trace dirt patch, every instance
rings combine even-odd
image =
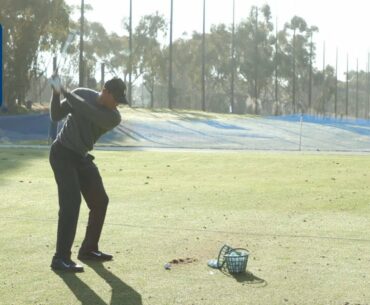
[[[188,258],[182,259],[184,258],[180,258],[178,259],[174,259],[169,262],[171,264],[177,265],[180,264],[188,264],[192,263],[197,262],[197,259],[193,258]]]
[[[193,263],[198,261],[197,259],[193,258],[180,258],[176,259],[173,259],[164,265],[164,268],[167,270],[171,270],[173,266],[185,265]]]

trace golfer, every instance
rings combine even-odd
[[[125,95],[126,85],[120,78],[114,78],[106,82],[103,89],[100,93],[86,88],[78,88],[71,92],[64,89],[61,84],[58,76],[54,75],[50,81],[53,91],[50,106],[51,121],[59,121],[66,117],[65,123],[51,146],[50,155],[50,163],[53,170],[58,189],[59,207],[59,213],[57,233],[56,252],[52,260],[51,266],[52,270],[59,270],[77,272],[83,272],[83,266],[77,264],[71,260],[71,249],[75,237],[81,201],[81,192],[90,211],[85,237],[79,250],[78,260],[90,260],[106,261],[112,260],[113,256],[100,251],[98,245],[102,230],[109,200],[104,187],[98,168],[93,162],[94,157],[88,153],[99,138],[105,133],[111,130],[120,123],[121,117],[117,108],[118,104],[127,104],[127,100]],[[61,92],[66,99],[60,101]]]

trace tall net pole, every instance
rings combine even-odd
[[[326,47],[325,42],[324,40],[323,47],[323,68],[322,72],[323,74],[322,91],[322,105],[323,115],[325,115],[326,109],[326,96],[325,85],[326,75],[325,71],[326,61],[326,56],[325,51],[326,53]]]
[[[81,0],[81,8],[80,27],[80,39],[79,66],[79,86],[82,87],[84,86],[84,61],[83,57],[84,47],[84,0]]]
[[[337,106],[338,90],[338,48],[336,48],[336,66],[335,71],[336,75],[335,76],[335,94],[334,107],[335,119],[337,116]]]
[[[105,83],[105,63],[101,63],[101,89],[102,91]]]
[[[347,117],[348,115],[349,93],[349,63],[348,52],[347,54],[347,62],[346,79],[346,96],[345,113]]]
[[[279,103],[278,98],[278,18],[276,18],[276,32],[275,51],[275,115],[278,115],[278,107]]]
[[[356,72],[356,118],[360,117],[359,116],[359,76],[358,63],[358,59],[357,57]]]
[[[129,24],[129,77],[128,96],[128,100],[130,107],[132,104],[132,70],[133,60],[132,55],[133,57],[132,50],[133,52],[132,43],[132,0],[130,0],[130,6],[129,11],[130,9]]]
[[[231,108],[231,113],[234,113],[234,91],[235,83],[234,85],[235,71],[235,0],[233,0],[233,12],[232,31],[232,43],[231,52],[232,64],[231,83],[231,104],[230,102]]]
[[[295,48],[296,34],[296,28],[294,28],[293,37],[293,75],[292,94],[292,100],[293,112],[295,115],[296,111],[296,73],[296,52]]]
[[[255,17],[256,21],[255,34],[255,51],[256,55],[255,66],[255,82],[254,86],[255,106],[255,114],[258,114],[258,68],[259,64],[258,45],[258,9],[259,8],[255,7]]]
[[[366,118],[369,119],[370,105],[370,72],[370,53],[368,53],[367,70],[367,79],[366,83],[367,93],[367,101],[366,106],[367,104],[366,111]]]
[[[308,102],[308,106],[311,111],[312,108],[312,66],[313,48],[313,44],[312,40],[313,34],[311,31],[310,44],[310,49],[309,66],[309,85]]]
[[[203,25],[202,44],[202,110],[205,111],[206,111],[205,91],[205,42],[205,16],[206,4],[206,0],[203,0]]]
[[[172,81],[172,73],[173,53],[173,0],[171,0],[170,17],[170,35],[169,54],[169,76],[168,95],[168,104],[170,109],[172,109],[173,104],[172,97],[173,99]]]

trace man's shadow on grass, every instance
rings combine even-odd
[[[86,284],[74,273],[67,273],[55,272],[65,283],[81,303],[83,305],[142,305],[141,295],[106,268],[101,262],[85,262],[84,263],[92,268],[111,288],[111,299],[109,303],[107,303],[93,290]]]

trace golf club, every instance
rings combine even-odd
[[[66,61],[66,59],[67,51],[69,47],[74,40],[76,36],[78,33],[77,31],[73,31],[69,33],[66,40],[60,53],[59,59],[57,63],[56,68],[55,70],[58,71],[61,65],[62,67],[63,67]],[[62,62],[62,65],[61,64]]]

